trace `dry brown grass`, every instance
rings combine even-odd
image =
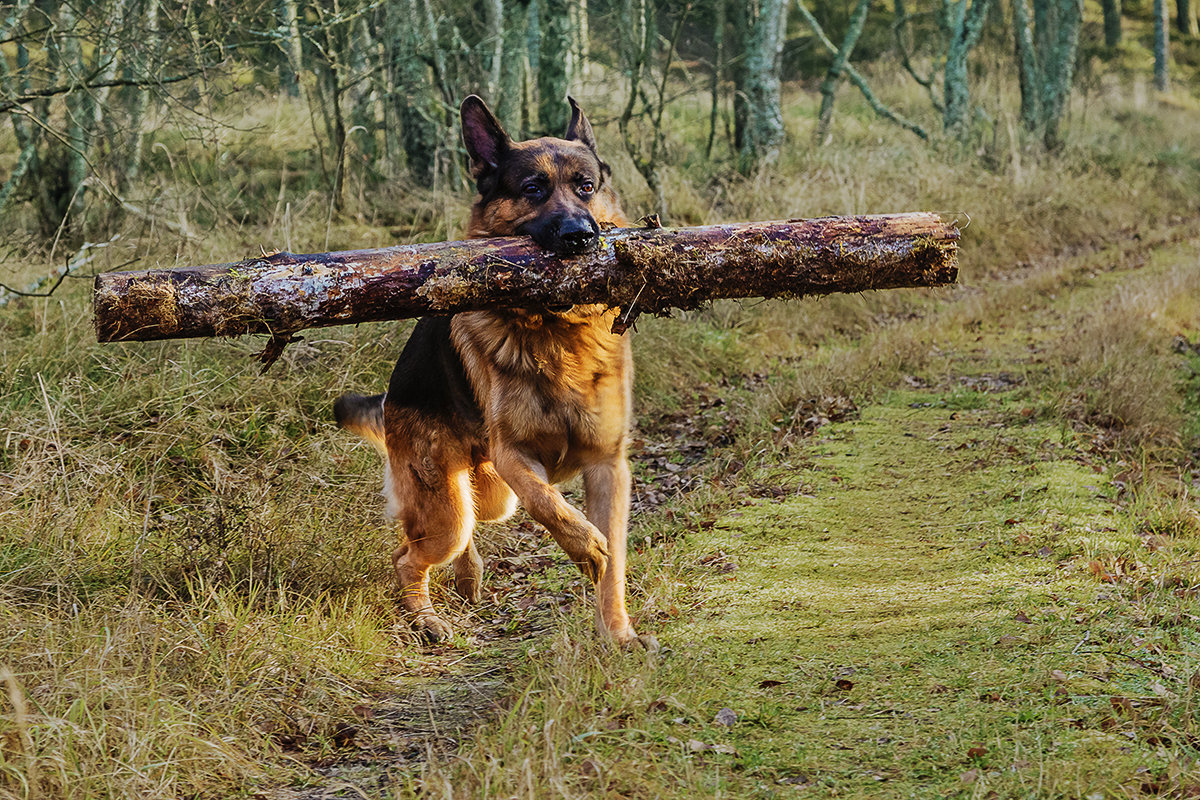
[[[397,617],[387,562],[390,534],[380,529],[376,456],[333,431],[327,407],[339,391],[382,386],[408,325],[316,330],[264,378],[250,358],[259,343],[211,341],[98,346],[91,341],[86,282],[69,280],[53,298],[17,301],[0,310],[0,668],[0,795],[24,798],[231,796],[311,776],[309,764],[338,754],[338,727],[357,718],[355,708],[404,691],[461,658],[523,662],[517,633],[535,617],[510,584],[479,614],[456,608],[462,627],[500,636],[500,643],[459,640],[450,652],[422,652]],[[667,186],[678,223],[926,209],[968,213],[961,287],[950,291],[881,293],[784,304],[732,303],[639,325],[637,397],[648,431],[663,411],[695,409],[698,394],[721,396],[735,412],[706,457],[698,489],[640,518],[633,538],[656,545],[635,558],[634,603],[651,628],[698,612],[678,576],[700,556],[677,539],[681,531],[749,497],[746,481],[797,469],[796,413],[829,396],[865,403],[914,384],[953,389],[965,370],[1012,369],[1027,377],[1025,405],[1065,429],[1113,443],[1131,463],[1167,461],[1187,478],[1195,434],[1172,337],[1197,341],[1200,280],[1193,251],[1200,190],[1200,129],[1194,109],[1105,95],[1078,109],[1067,152],[1055,161],[1035,158],[1001,135],[981,156],[925,146],[875,120],[849,96],[840,101],[833,146],[796,148],[774,172],[742,180],[699,158],[701,109],[679,109]],[[284,164],[311,145],[297,107],[282,102],[262,107],[243,133],[225,131],[215,151],[160,135],[173,157],[145,187],[153,213],[204,232],[189,241],[134,218],[94,267],[229,261],[263,246],[313,251],[457,236],[468,196],[352,182],[350,215],[334,220],[320,186],[308,176],[279,188]],[[585,765],[557,768],[578,724],[620,716],[613,702],[649,705],[646,665],[595,646],[582,611],[571,607],[551,628],[478,750],[399,777],[395,791],[454,795],[447,783],[465,774],[482,795],[585,794],[593,784]],[[1134,514],[1181,539],[1194,534],[1192,503],[1174,479],[1169,493],[1147,482]],[[548,560],[548,566],[517,581],[546,597],[574,597],[579,587],[567,564]],[[32,260],[4,251],[0,281],[19,285],[62,259],[64,243]],[[648,195],[620,154],[610,152],[629,210],[644,209]],[[794,142],[808,143],[812,103],[797,90],[787,120]],[[657,750],[613,750],[629,786]],[[700,764],[685,758],[662,788],[703,785]],[[497,531],[489,533],[492,562],[509,547],[539,546]],[[696,677],[682,670],[663,679],[685,685]],[[1144,281],[1129,259],[1148,258]],[[884,86],[900,101],[910,90]]]

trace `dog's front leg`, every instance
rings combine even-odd
[[[627,531],[630,504],[631,478],[627,460],[622,452],[611,461],[589,466],[583,471],[587,517],[606,536],[608,552],[608,567],[598,586],[597,595],[596,624],[601,633],[609,635],[622,646],[639,644],[650,650],[657,650],[658,646],[653,637],[638,635],[631,624],[625,604]]]
[[[569,504],[556,487],[549,483],[546,471],[540,463],[510,445],[494,443],[491,456],[497,472],[513,491],[531,517],[544,526],[555,540],[586,576],[599,585],[606,573],[608,558],[606,541],[597,528],[578,510]]]

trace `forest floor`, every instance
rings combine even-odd
[[[501,594],[532,612],[516,637],[495,637],[510,618],[495,609],[480,609],[476,627],[443,657],[459,665],[396,708],[394,699],[364,727],[359,750],[329,760],[318,785],[289,796],[420,796],[771,797],[1200,797],[1200,618],[1195,602],[1197,541],[1138,501],[1138,466],[1114,458],[1103,441],[1043,416],[1047,349],[1071,335],[1075,310],[1104,307],[1199,266],[1194,223],[1147,238],[1061,259],[1050,283],[1042,271],[1017,312],[983,320],[965,346],[937,352],[936,381],[917,376],[788,444],[782,457],[738,472],[724,503],[711,498],[693,508],[689,532],[665,545],[668,555],[635,555],[633,570],[667,569],[670,589],[656,589],[656,617],[640,620],[665,646],[660,655],[608,653],[584,623],[560,619],[555,638],[525,627],[548,614],[587,616],[563,589],[577,581],[546,539],[526,530],[528,551],[504,553],[490,570]],[[699,406],[724,406],[714,386]]]

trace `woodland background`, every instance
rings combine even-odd
[[[1100,22],[1085,28],[1084,0],[944,0],[940,3],[818,2],[676,2],[581,0],[491,0],[478,4],[423,0],[315,3],[287,0],[209,3],[148,0],[61,3],[17,0],[1,7],[0,113],[6,119],[8,174],[0,190],[0,214],[10,228],[35,230],[43,241],[68,231],[75,239],[116,226],[121,215],[154,215],[167,190],[157,183],[184,168],[201,185],[216,177],[197,173],[190,147],[209,141],[216,149],[230,109],[261,104],[276,96],[299,98],[316,146],[303,159],[289,158],[278,176],[237,175],[237,162],[222,176],[240,183],[239,195],[192,214],[186,223],[202,230],[224,221],[253,222],[272,196],[322,189],[333,213],[383,213],[365,199],[400,178],[422,188],[461,190],[466,181],[455,113],[461,98],[474,91],[492,103],[505,128],[516,138],[562,132],[568,92],[597,92],[618,102],[600,110],[602,119],[615,119],[624,151],[653,194],[657,212],[669,219],[663,173],[671,166],[685,167],[664,114],[670,104],[709,105],[701,156],[745,175],[776,163],[783,146],[821,146],[829,136],[838,85],[852,82],[878,114],[922,138],[980,144],[1006,137],[1058,150],[1079,64],[1086,82],[1110,63],[1128,65],[1121,15],[1152,23],[1151,40],[1137,43],[1152,50],[1154,86],[1168,88],[1171,28],[1185,39],[1175,56],[1193,66],[1198,11],[1189,0],[1145,3],[1104,0]],[[786,141],[781,86],[799,80],[817,87],[822,101],[812,142]],[[928,92],[924,101],[897,107],[883,103],[854,65],[884,60]],[[985,74],[1017,88],[1019,131],[1005,131],[1004,106],[978,89]],[[1002,66],[971,57],[982,42],[1014,57]]]

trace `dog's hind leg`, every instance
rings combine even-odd
[[[475,521],[471,487],[471,465],[468,451],[445,430],[439,430],[437,425],[388,425],[388,468],[385,488],[390,516],[402,526],[405,540],[393,555],[393,565],[401,593],[401,604],[412,616],[415,627],[427,640],[440,641],[452,636],[451,625],[433,610],[429,592],[429,569],[456,559],[456,577],[458,572],[458,560],[469,550],[478,558],[471,545],[471,536]],[[424,437],[415,441],[405,435],[418,428]]]
[[[468,541],[466,549],[454,559],[455,588],[459,595],[472,604],[479,602],[482,592],[482,583],[483,561],[475,545],[473,538]]]
[[[501,480],[490,461],[475,465],[472,478],[475,518],[479,521],[501,521],[511,516],[517,508],[517,498],[510,488]],[[478,602],[481,596],[483,563],[472,536],[466,548],[454,561],[455,583],[458,593],[469,602]]]

